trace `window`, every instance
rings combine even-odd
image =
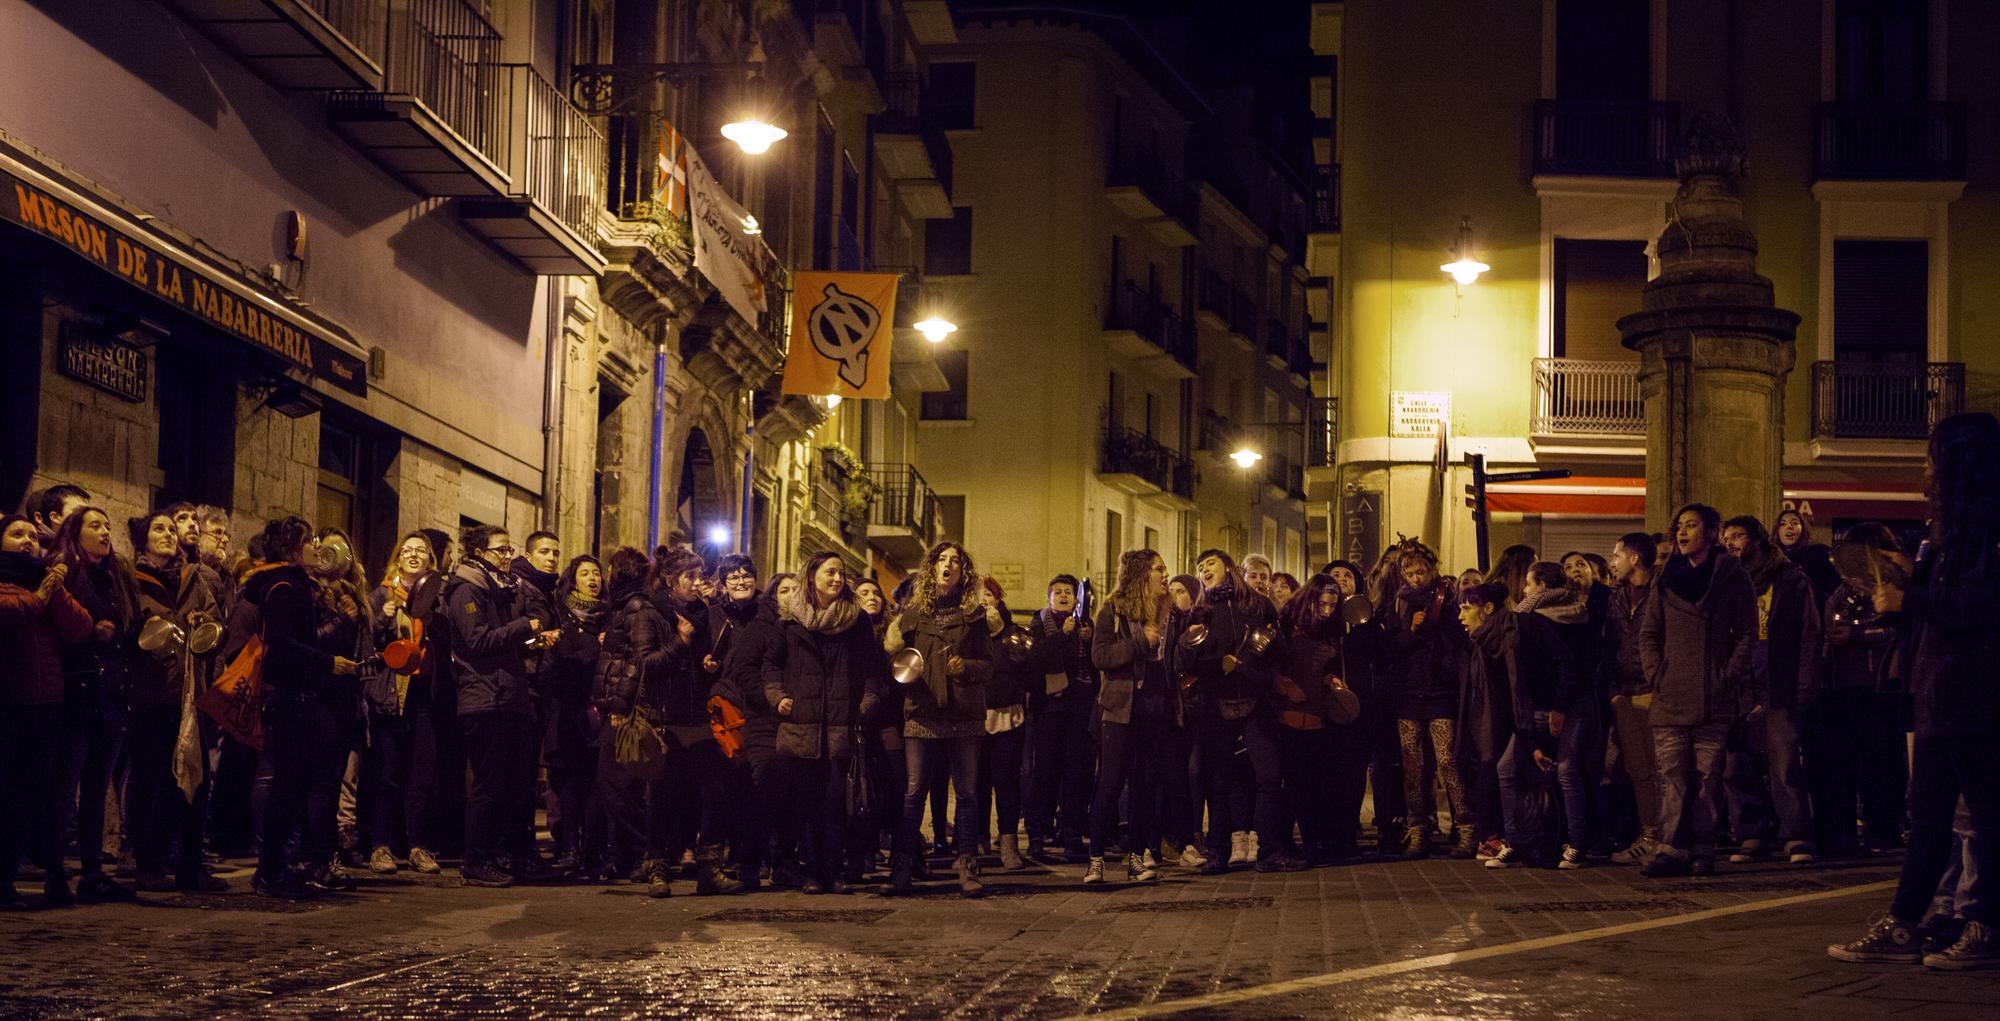
[[[835,268],[838,210],[835,205],[835,178],[838,153],[837,138],[833,124],[822,108],[819,113],[815,143],[815,161],[813,207],[813,238],[812,265],[816,268]]]
[[[1116,372],[1109,372],[1108,378],[1106,410],[1107,422],[1114,431],[1124,427],[1126,401],[1123,378]]]
[[[1553,253],[1553,357],[1636,361],[1636,354],[1623,347],[1616,320],[1638,310],[1649,267],[1643,241],[1555,238]]]
[[[941,495],[937,496],[940,527],[942,539],[963,543],[966,538],[965,525],[966,499],[964,495]]]
[[[1160,552],[1160,534],[1157,529],[1150,527],[1145,527],[1143,531],[1144,540],[1143,548]]]
[[[940,129],[968,129],[976,127],[975,80],[976,64],[969,62],[932,63],[930,70],[930,83],[927,97],[932,123]]]
[[[1106,575],[1113,584],[1116,580],[1116,567],[1120,554],[1124,549],[1123,515],[1114,510],[1108,510],[1106,513],[1105,554]]]
[[[1834,244],[1834,348],[1836,361],[1893,362],[1918,362],[1926,359],[1928,348],[1928,242],[1920,240],[1836,240]]]
[[[925,221],[925,274],[932,276],[954,276],[972,274],[972,209],[968,207],[956,207],[950,219],[930,219]]]
[[[1556,36],[1556,99],[1592,102],[1639,102],[1650,98],[1649,0],[1558,0]]]
[[[1301,576],[1305,575],[1308,569],[1303,565],[1302,537],[1297,530],[1287,528],[1284,534],[1284,552],[1283,569]]]
[[[1892,105],[1924,100],[1928,93],[1927,16],[1928,0],[1839,0],[1836,6],[1835,65],[1837,99],[1847,102],[1868,102]]]
[[[968,353],[963,350],[948,350],[935,352],[936,363],[950,387],[945,391],[926,392],[922,395],[921,416],[923,420],[964,420],[968,418],[969,402],[967,388],[968,366]]]

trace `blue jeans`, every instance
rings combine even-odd
[[[1678,858],[1713,855],[1717,828],[1716,802],[1720,794],[1725,749],[1731,722],[1727,717],[1708,720],[1696,726],[1653,725],[1655,760],[1661,783],[1661,840],[1663,847]]]
[[[903,821],[895,835],[893,851],[904,854],[914,854],[930,784],[940,771],[948,768],[955,805],[955,843],[960,855],[976,854],[980,838],[977,785],[979,753],[985,738],[981,736],[939,739],[904,737],[908,774],[903,801]]]
[[[1565,844],[1579,849],[1586,848],[1587,808],[1590,788],[1585,775],[1584,757],[1587,749],[1603,747],[1593,738],[1597,729],[1594,704],[1584,703],[1565,713],[1565,724],[1556,742],[1556,775],[1565,814]],[[1525,836],[1519,832],[1518,795],[1524,786],[1523,777],[1525,769],[1533,768],[1532,751],[1536,741],[1516,733],[1509,741],[1500,758],[1497,769],[1505,839],[1510,845],[1522,845]]]

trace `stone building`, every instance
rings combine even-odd
[[[1324,396],[1338,401],[1337,462],[1308,469],[1312,502],[1328,511],[1340,549],[1371,557],[1400,531],[1436,541],[1452,569],[1475,561],[1464,455],[1482,451],[1491,470],[1567,468],[1571,478],[1496,486],[1488,493],[1493,549],[1522,540],[1549,553],[1605,549],[1624,530],[1661,527],[1674,508],[1647,498],[1648,448],[1639,354],[1622,345],[1617,320],[1640,309],[1642,289],[1658,271],[1656,242],[1676,219],[1674,157],[1685,129],[1702,112],[1725,115],[1746,143],[1748,171],[1740,180],[1746,221],[1777,306],[1801,315],[1775,412],[1752,428],[1730,427],[1747,449],[1774,444],[1781,476],[1769,501],[1693,491],[1728,513],[1773,517],[1781,504],[1806,510],[1821,537],[1864,518],[1913,529],[1922,522],[1922,444],[1932,422],[1960,408],[1995,408],[2000,345],[1982,332],[1997,299],[1976,284],[2000,247],[2000,203],[1978,184],[2000,170],[1975,127],[1997,94],[1977,55],[2000,26],[1994,5],[1913,0],[1786,0],[1746,5],[1710,0],[1609,0],[1425,5],[1353,0],[1314,4],[1312,43],[1322,61],[1312,96],[1321,131],[1309,260],[1331,328]],[[1492,268],[1462,287],[1438,268],[1463,253]],[[1441,409],[1448,423],[1448,468],[1441,474],[1432,423]]]

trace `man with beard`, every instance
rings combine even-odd
[[[1744,565],[1750,576],[1757,606],[1756,654],[1744,702],[1752,754],[1739,757],[1748,769],[1729,772],[1732,812],[1744,786],[1752,787],[1751,796],[1766,795],[1777,820],[1783,856],[1795,865],[1814,861],[1814,832],[1805,767],[1801,760],[1802,717],[1817,701],[1822,691],[1820,605],[1807,574],[1775,546],[1759,519],[1743,515],[1726,521],[1721,532],[1724,548]],[[1739,823],[1737,833],[1743,844],[1730,860],[1735,863],[1755,862],[1770,853],[1764,842]],[[1755,768],[1756,751],[1764,758],[1762,771]]]

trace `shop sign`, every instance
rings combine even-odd
[[[1400,438],[1431,438],[1435,436],[1440,423],[1449,422],[1453,395],[1450,391],[1435,392],[1391,391],[1391,406],[1390,436]]]
[[[1342,526],[1341,533],[1342,558],[1356,564],[1364,575],[1371,570],[1383,546],[1381,538],[1381,513],[1383,498],[1383,491],[1356,491],[1344,494],[1341,503]]]
[[[59,332],[58,369],[65,375],[107,392],[125,401],[143,403],[147,398],[149,362],[146,352],[123,343],[94,336],[81,324],[64,321]]]
[[[57,241],[87,261],[189,315],[357,395],[366,394],[366,362],[326,341],[280,313],[277,300],[259,294],[254,286],[238,282],[156,238],[124,230],[0,168],[0,219]]]
[[[1021,595],[1026,585],[1025,565],[1020,563],[994,563],[989,566],[988,576],[1001,586],[1008,598],[1019,604],[1025,597]]]

